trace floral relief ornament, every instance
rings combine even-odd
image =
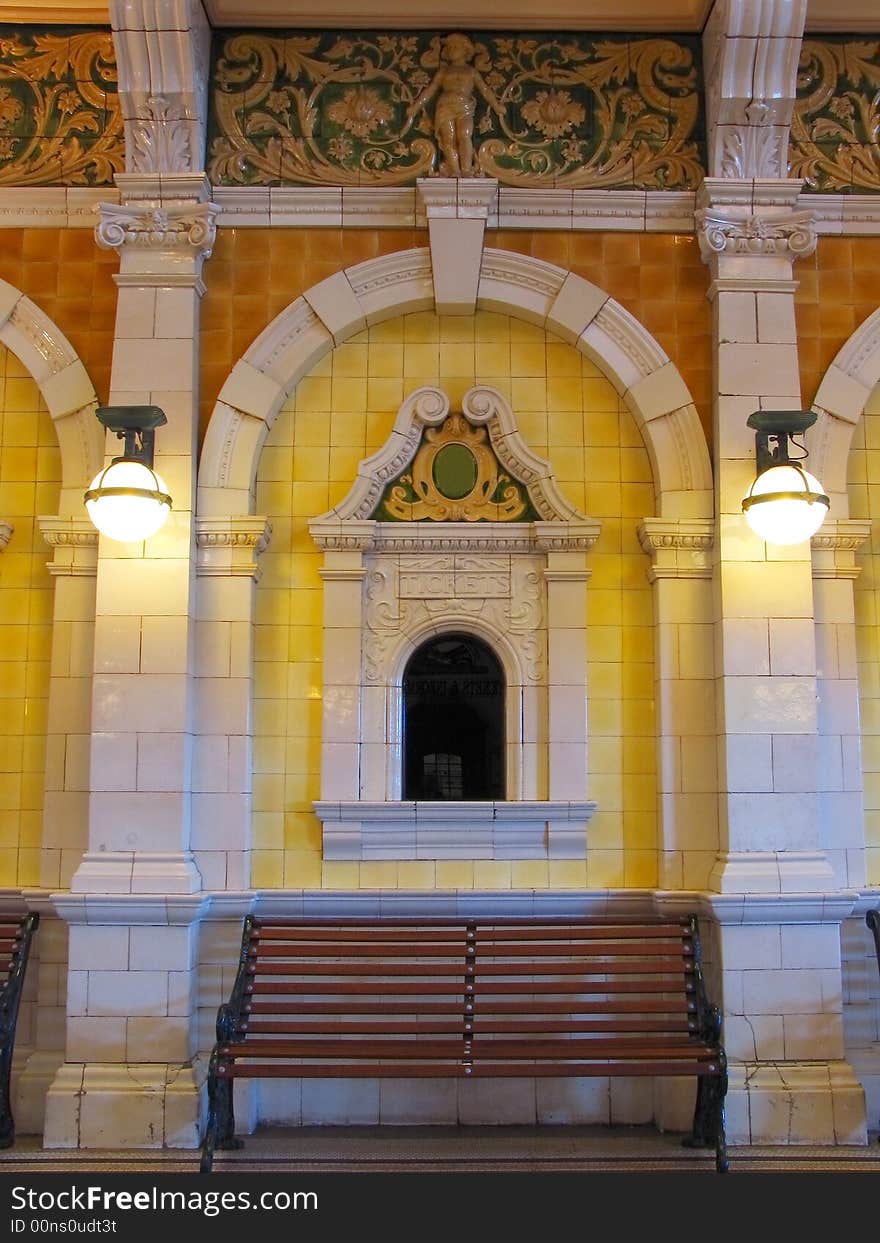
[[[804,39],[801,51],[797,98],[794,109],[789,147],[789,176],[804,179],[805,189],[822,192],[877,192],[880,188],[880,150],[877,139],[880,132],[880,41],[826,38],[821,40]]]
[[[487,174],[503,184],[559,187],[696,188],[705,173],[696,133],[699,122],[698,39],[636,37],[596,40],[580,34],[540,37],[486,33],[327,32],[244,32],[225,35],[217,47],[212,79],[208,172],[216,184],[404,185],[431,174],[460,177]]]
[[[57,184],[82,185],[112,184],[114,174],[123,171],[125,163],[122,116],[118,98],[115,60],[111,33],[101,30],[59,34],[25,27],[11,37],[0,38],[0,185],[29,186]]]

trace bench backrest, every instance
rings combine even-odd
[[[701,979],[699,935],[695,920],[492,920],[274,921],[248,918],[245,926],[239,972],[230,1005],[225,1040],[255,1042],[307,1037],[317,1047],[322,1042],[357,1041],[358,1057],[387,1054],[388,1036],[438,1042],[449,1037],[503,1042],[510,1039],[585,1036],[596,1042],[596,1051],[649,1036],[653,1044],[678,1043],[692,1035],[706,1038],[712,1022]]]

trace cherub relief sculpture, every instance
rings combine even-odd
[[[473,128],[476,103],[475,90],[479,92],[500,118],[505,110],[472,62],[476,51],[470,37],[461,33],[452,33],[443,40],[440,65],[431,81],[412,103],[406,114],[406,129],[431,99],[439,92],[434,111],[433,123],[435,136],[443,157],[439,170],[440,174],[449,177],[468,177],[482,174],[474,161]]]

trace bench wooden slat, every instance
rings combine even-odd
[[[370,1000],[362,999],[339,1001],[325,1000],[317,1001],[299,1000],[296,1006],[296,1014],[373,1014],[378,1013],[389,1014],[410,1013],[416,1008],[423,1014],[462,1014],[460,994],[455,993],[455,1002],[437,1002],[421,999],[415,1008],[412,1000],[399,1000],[383,995]],[[620,1014],[648,1013],[687,1014],[693,1011],[694,1005],[676,996],[667,998],[645,997],[638,1001],[622,997],[615,997],[612,1002],[581,1001],[576,999],[560,1000],[544,999],[539,1008],[541,1013]],[[481,995],[479,1012],[483,1015],[518,1014],[522,1012],[521,1004],[503,999],[488,999]],[[275,1002],[254,998],[242,1008],[247,1014],[289,1014],[292,1008],[288,1002]]]
[[[250,961],[270,962],[274,959],[305,960],[320,960],[328,958],[367,958],[385,961],[400,957],[420,959],[460,957],[466,944],[464,939],[453,942],[414,942],[410,940],[383,942],[372,940],[367,943],[333,941],[260,941],[252,943],[248,956]],[[481,937],[476,955],[482,959],[492,954],[514,960],[521,957],[538,958],[571,957],[578,943],[560,938],[552,941],[487,941]],[[679,959],[692,956],[692,949],[679,941],[656,940],[648,943],[633,940],[606,943],[603,938],[604,953],[618,957],[663,957]]]
[[[679,980],[682,972],[692,971],[691,961],[664,958],[651,961],[644,959],[623,959],[619,961],[604,958],[589,962],[554,959],[548,962],[531,959],[525,969],[519,961],[486,961],[480,957],[470,968],[484,976],[515,976],[519,978],[532,978],[536,976],[574,975],[591,976],[615,974],[637,975],[650,973],[663,974]],[[386,978],[397,976],[450,976],[461,977],[468,968],[461,962],[431,962],[430,967],[420,961],[366,962],[335,961],[331,963],[304,960],[295,962],[269,962],[256,964],[249,972],[256,981],[271,977],[298,976],[375,976]]]
[[[462,1033],[462,1017],[460,1013],[453,1018],[445,1017],[390,1021],[332,1020],[323,1025],[318,1020],[318,1016],[312,1021],[287,1020],[278,1022],[256,1019],[243,1023],[242,1027],[249,1035],[344,1034],[403,1034],[429,1031]],[[474,1030],[480,1034],[484,1033],[613,1032],[688,1032],[688,1024],[683,1018],[672,1021],[648,1019],[614,1021],[607,1019],[596,1020],[524,1019],[519,1021],[487,1020],[478,1014],[470,1017]]]

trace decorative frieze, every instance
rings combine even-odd
[[[208,165],[212,180],[220,184],[298,183],[308,185],[403,186],[432,173],[454,178],[487,175],[503,183],[528,186],[664,188],[687,189],[697,185],[704,170],[698,136],[700,108],[696,38],[666,37],[506,34],[394,30],[378,34],[364,31],[226,31],[217,42],[211,82],[211,119]]]
[[[82,30],[58,32],[54,27],[17,26],[0,41],[0,184],[21,186],[72,185],[112,185],[114,174],[124,169],[123,123],[118,94],[114,46],[107,30]]]
[[[250,577],[258,581],[261,574],[257,559],[269,544],[272,530],[271,524],[265,516],[246,516],[216,518],[196,517],[197,573],[201,577],[234,576]]]
[[[808,191],[880,192],[880,150],[876,141],[879,122],[877,87],[880,80],[880,43],[877,39],[827,36],[821,39],[805,39],[802,44],[797,96],[791,126],[789,169],[791,177],[802,178]]]

